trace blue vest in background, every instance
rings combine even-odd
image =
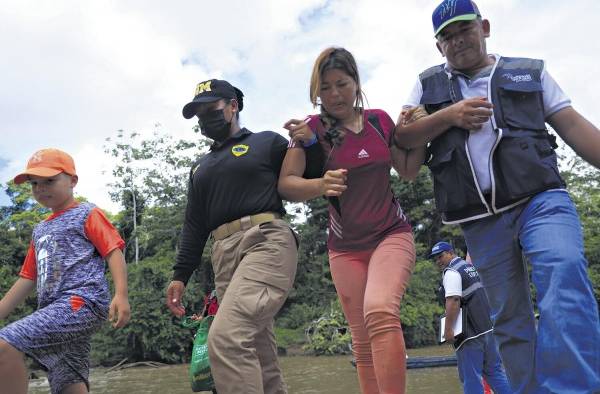
[[[443,275],[449,270],[454,271],[460,274],[462,286],[461,307],[466,317],[462,323],[466,323],[466,327],[463,327],[463,335],[460,335],[454,343],[454,347],[457,349],[466,341],[485,333],[491,331],[492,327],[490,316],[490,307],[478,274],[474,266],[459,257],[455,257],[443,271]],[[442,282],[438,295],[445,307],[445,289]]]

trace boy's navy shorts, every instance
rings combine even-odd
[[[24,318],[8,325],[0,330],[0,339],[7,342],[18,350],[32,357],[48,369],[48,378],[52,394],[58,393],[68,385],[83,382],[88,388],[90,341],[91,335],[99,329],[106,317],[95,312],[77,296],[74,296],[56,301]]]

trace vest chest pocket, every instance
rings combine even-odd
[[[420,102],[425,108],[425,109],[428,114],[431,114],[439,110],[452,104],[452,99],[451,99],[448,87],[446,85],[442,86],[436,85],[428,89],[424,89]]]
[[[501,109],[504,122],[511,128],[535,130],[545,130],[545,123],[542,94],[543,90],[542,86],[540,82],[532,81],[530,82],[509,83],[499,87],[499,97],[501,105]]]

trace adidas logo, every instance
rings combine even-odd
[[[361,149],[361,150],[358,154],[358,158],[362,159],[371,157],[365,149]]]

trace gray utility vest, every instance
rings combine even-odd
[[[490,167],[492,186],[491,194],[484,196],[478,185],[470,158],[478,152],[469,152],[467,142],[469,131],[458,127],[452,127],[432,141],[428,149],[428,165],[433,175],[436,206],[442,217],[444,223],[458,223],[493,215],[511,208],[526,201],[530,197],[549,189],[566,187],[559,174],[557,162],[555,137],[547,132],[544,116],[541,76],[544,65],[542,60],[501,57],[491,73],[489,84],[494,115],[491,119],[497,138],[491,152]],[[421,103],[429,114],[463,100],[457,77],[446,72],[443,65],[437,65],[423,72],[420,76],[423,89]]]
[[[490,307],[478,274],[474,266],[458,257],[451,261],[449,265],[444,269],[442,277],[449,269],[460,274],[462,285],[461,306],[463,309],[463,324],[466,324],[466,330],[463,326],[463,334],[458,337],[454,344],[454,348],[458,348],[467,340],[476,337],[492,329],[492,324],[490,318]],[[442,283],[438,291],[438,297],[445,307],[445,289]]]

